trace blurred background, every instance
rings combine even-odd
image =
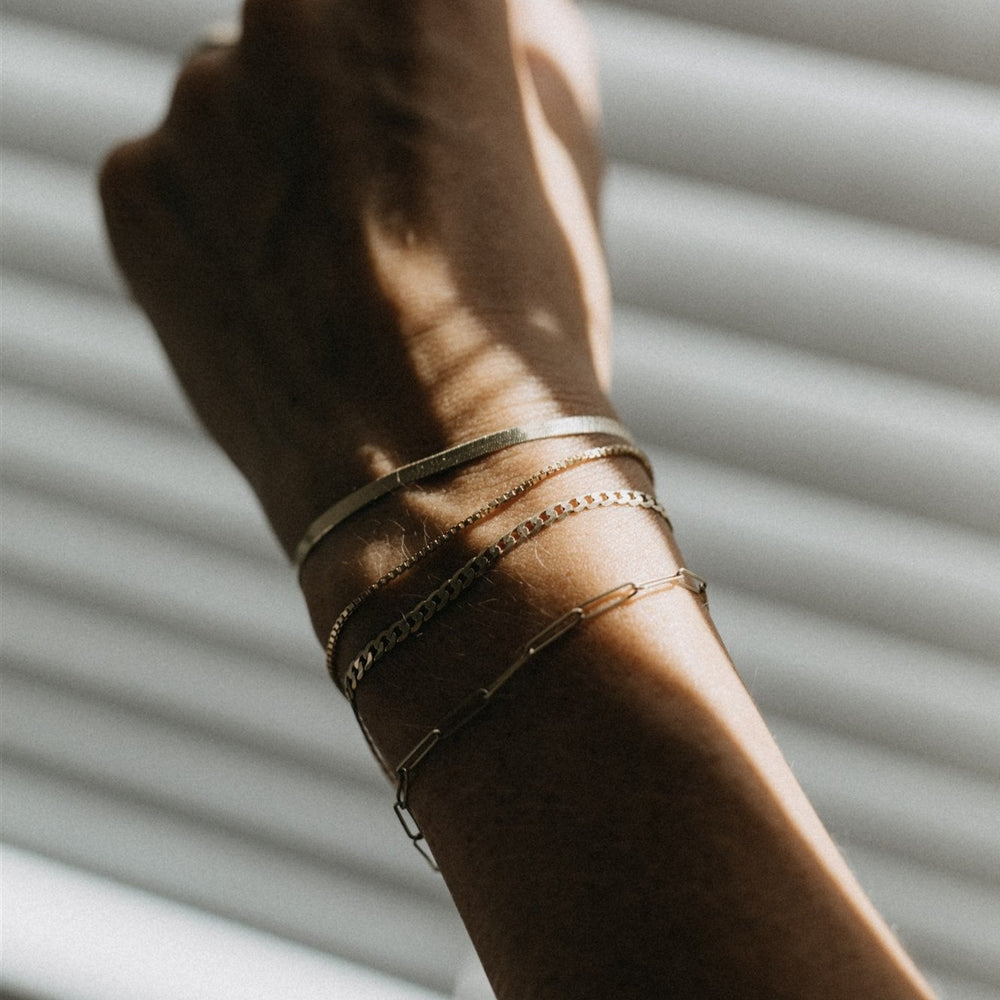
[[[691,566],[709,579],[713,611],[737,665],[814,804],[877,904],[946,999],[987,1000],[1000,991],[1000,0],[652,0],[646,3],[586,3],[601,60],[609,167],[604,218],[617,303],[616,405],[654,458],[659,484]],[[165,106],[178,60],[208,21],[233,17],[233,0],[5,0],[2,36],[2,280],[3,996],[47,1000],[174,997],[485,997],[465,934],[444,890],[397,828],[386,786],[325,674],[293,577],[241,480],[192,422],[145,322],[125,298],[108,259],[95,198],[94,167],[111,143],[152,126]]]

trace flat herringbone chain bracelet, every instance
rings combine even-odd
[[[436,871],[438,867],[431,854],[422,846],[423,834],[409,807],[410,786],[413,774],[437,745],[471,722],[485,708],[500,689],[536,655],[577,626],[600,616],[644,594],[671,587],[680,586],[694,593],[707,605],[707,584],[704,580],[682,566],[674,574],[636,584],[628,582],[579,604],[552,621],[525,644],[516,658],[493,682],[472,692],[416,745],[395,769],[396,785],[395,811],[407,835]]]
[[[525,426],[511,427],[453,446],[414,462],[409,463],[361,487],[331,506],[309,525],[293,553],[293,564],[300,574],[305,560],[320,541],[339,524],[371,503],[402,487],[516,445],[549,438],[594,434],[611,435],[629,444],[635,443],[627,429],[614,419],[599,414],[557,418]]]
[[[652,510],[669,523],[667,513],[652,495],[632,490],[610,490],[581,495],[551,506],[521,523],[467,562],[454,575],[366,644],[350,663],[343,684],[344,693],[352,702],[360,681],[375,663],[471,586],[473,582],[483,576],[506,554],[547,527],[575,513],[610,506],[627,506]]]
[[[493,499],[433,539],[405,560],[384,574],[344,608],[333,623],[325,647],[326,668],[335,682],[335,656],[338,640],[349,618],[365,601],[387,584],[407,571],[459,533],[528,491],[545,479],[579,464],[606,458],[627,456],[638,460],[652,479],[652,470],[647,455],[635,446],[620,444],[592,448],[568,457],[537,472]]]

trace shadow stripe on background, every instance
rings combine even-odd
[[[1000,392],[1000,7],[995,0],[819,3],[653,0],[645,4],[587,4],[601,60],[610,166],[604,220],[617,302],[616,404],[648,448],[690,564],[710,578],[713,610],[739,668],[814,802],[882,910],[950,1000],[982,1000],[1000,991],[1000,736]],[[244,485],[196,428],[143,321],[125,301],[105,250],[94,193],[94,167],[109,144],[152,125],[165,104],[178,57],[206,21],[232,15],[234,3],[6,0],[3,45],[3,468],[5,838],[39,855],[125,882],[447,992],[467,964],[468,944],[449,902],[396,831],[389,794],[324,674],[295,582]]]

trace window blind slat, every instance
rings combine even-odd
[[[996,983],[1000,977],[1000,908],[995,907],[996,887],[981,880],[963,880],[901,859],[868,846],[846,843],[844,847],[849,863],[869,890],[876,905],[906,913],[905,925],[897,929],[908,946],[920,952],[930,964],[959,977],[986,983]]]
[[[996,58],[1000,40],[1000,4],[995,0],[966,0],[946,5],[933,0],[843,0],[835,5],[818,0],[754,0],[750,3],[734,3],[729,0],[625,0],[628,6],[647,9],[666,15],[853,54],[879,61],[899,63],[948,75],[1000,85],[1000,64]]]
[[[6,16],[2,25],[5,37],[4,93],[6,142],[13,146],[92,166],[100,161],[114,142],[147,132],[166,107],[178,61],[168,55],[155,55],[146,47],[115,43],[77,32],[41,25],[37,22]]]
[[[86,869],[96,869],[122,881],[221,914],[401,976],[435,989],[448,991],[467,946],[453,908],[429,906],[425,896],[415,896],[385,882],[377,882],[223,827],[118,794],[114,789],[80,782],[7,756],[4,769],[5,803],[2,834],[8,842]]]
[[[609,174],[605,203],[605,229],[615,294],[622,303],[762,338],[778,340],[990,395],[996,394],[1000,357],[995,321],[1000,312],[1000,251],[952,242],[770,198],[619,164]]]
[[[899,68],[689,23],[641,15],[623,16],[620,10],[608,6],[591,10],[601,61],[601,80],[610,155],[665,170],[820,206],[828,209],[989,245],[1000,245],[1000,142],[1000,90]]]
[[[169,428],[151,427],[130,418],[81,406],[5,381],[5,429],[2,454],[8,480],[94,506],[239,551],[285,570],[289,563],[277,545],[251,491],[218,449],[203,436]]]
[[[298,759],[354,782],[385,790],[385,785],[365,744],[357,740],[349,706],[336,696],[318,662],[301,663],[289,657],[279,660],[191,634],[191,629],[170,628],[146,615],[135,615],[109,602],[82,602],[76,592],[52,587],[43,589],[9,577],[4,583],[5,660],[48,685],[85,693],[93,699],[104,699],[135,712],[248,742],[286,758]],[[73,643],[58,647],[51,642],[51,621],[58,621]]]
[[[772,716],[771,726],[798,779],[810,790],[811,801],[834,835],[855,843],[870,844],[890,853],[985,884],[1000,883],[1000,802],[993,779],[920,760],[855,739],[847,739],[827,730]],[[849,785],[843,782],[844,771],[864,777]],[[956,922],[968,921],[970,914],[958,912],[952,916]],[[953,822],[960,815],[962,823]]]
[[[651,453],[688,561],[710,578],[713,612],[749,688],[875,901],[953,1000],[980,1000],[1000,987],[995,786],[1000,779],[1000,578],[997,404],[1000,399],[1000,175],[1000,0],[851,0],[837,6],[813,1],[587,3],[599,51],[612,159],[604,218],[617,300],[617,404]],[[406,874],[406,842],[381,843],[392,797],[327,680],[296,585],[245,487],[198,431],[142,318],[130,307],[104,247],[92,169],[112,141],[152,126],[162,112],[178,57],[208,21],[233,16],[238,1],[6,0],[3,40],[3,460],[2,529],[6,734],[4,835],[39,852],[448,990],[469,945],[441,890]],[[342,813],[327,821],[318,799],[328,794]]]
[[[96,199],[96,181],[90,170],[56,160],[6,148],[0,156],[4,182],[0,191],[0,211],[4,220],[5,266],[110,295],[121,296],[122,284],[113,268],[104,239],[100,212]]]
[[[258,559],[180,535],[173,530],[127,521],[115,514],[6,483],[2,495],[4,522],[0,551],[8,571],[18,577],[113,602],[182,629],[230,643],[237,649],[264,651],[267,655],[302,663],[322,663],[294,576],[284,564]]]
[[[995,781],[1000,772],[1000,742],[997,738],[996,720],[1000,715],[1000,679],[994,658],[968,656],[938,644],[908,640],[887,630],[866,626],[856,620],[807,610],[798,605],[770,600],[759,593],[715,584],[711,601],[717,618],[727,625],[727,644],[747,687],[765,713],[802,720],[833,731],[972,771]]]
[[[444,998],[320,952],[89,873],[52,863],[50,859],[3,845],[0,860],[4,874],[4,997],[29,996],[37,999],[98,1000],[126,996],[131,1000],[174,1000],[178,996],[201,1000],[221,995],[230,1000],[258,1000],[263,996],[291,996],[299,1000],[325,1000],[342,997],[352,1000],[440,1000]],[[209,962],[196,961],[201,956],[211,957]]]
[[[589,15],[596,9],[630,7],[664,15],[862,56],[871,59],[902,64],[962,78],[1000,84],[996,53],[1000,40],[1000,4],[995,0],[968,0],[945,6],[933,0],[847,0],[834,6],[817,0],[756,0],[752,3],[733,4],[727,0],[624,0],[616,5],[591,2],[584,3]],[[7,13],[102,36],[128,41],[172,53],[184,52],[206,22],[234,17],[238,10],[237,0],[137,0],[128,4],[117,0],[92,0],[71,6],[59,0],[5,0]]]
[[[993,498],[1000,496],[1000,398],[989,398],[782,344],[742,336],[620,308],[615,315],[616,344],[613,395],[620,411],[639,436],[719,461],[944,521],[954,521],[986,534],[1000,534],[1000,507]],[[956,494],[954,482],[967,483],[967,489]]]
[[[1000,644],[1000,543],[983,535],[951,528],[931,520],[909,516],[688,456],[679,452],[649,448],[660,489],[679,533],[687,559],[713,579],[814,610],[994,660]]]
[[[92,292],[6,268],[0,270],[3,304],[0,314],[0,334],[3,338],[3,371],[6,378],[93,406],[135,416],[151,425],[162,424],[182,430],[192,439],[196,433],[193,415],[168,371],[167,363],[147,323],[133,307],[121,297]]]
[[[50,685],[14,668],[3,674],[2,738],[4,753],[42,769],[115,790],[117,795],[138,799],[170,813],[174,812],[231,829],[244,829],[257,840],[278,844],[318,863],[355,872],[361,877],[392,884],[427,899],[428,907],[448,907],[447,892],[405,840],[398,837],[398,824],[389,804],[388,785],[380,781],[351,782],[329,768],[260,748],[235,735],[227,739],[193,724],[183,724],[63,686]],[[207,769],[215,778],[210,784],[200,779]],[[363,839],[352,835],[358,828],[367,831]]]
[[[151,50],[159,50],[176,58],[193,45],[206,25],[220,21],[233,21],[239,16],[240,0],[89,0],[85,3],[67,4],[60,0],[5,0],[6,13],[58,28],[70,29],[101,38],[123,41]]]

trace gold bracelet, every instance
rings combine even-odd
[[[235,47],[239,43],[241,36],[240,26],[231,22],[220,21],[209,24],[202,32],[194,43],[185,52],[182,59],[182,63],[186,63],[202,53],[218,49]]]
[[[506,554],[547,527],[575,513],[610,506],[627,506],[653,510],[670,525],[667,513],[652,495],[632,490],[609,490],[581,495],[551,506],[521,523],[467,562],[450,578],[362,647],[349,665],[343,684],[344,694],[353,701],[358,684],[374,664],[470,587],[473,582],[483,576]]]
[[[400,467],[390,473],[359,488],[330,507],[309,525],[293,553],[293,564],[299,573],[305,560],[321,539],[346,519],[376,500],[404,486],[515,445],[548,438],[592,434],[604,434],[618,438],[629,444],[635,444],[626,428],[612,418],[593,415],[558,418],[522,427],[507,428],[446,449],[420,460]]]
[[[434,869],[438,870],[435,860],[423,844],[424,836],[409,806],[412,777],[415,771],[438,745],[468,724],[482,712],[501,688],[536,655],[577,626],[594,619],[642,595],[678,585],[694,593],[707,607],[707,582],[682,566],[676,573],[637,584],[628,582],[581,603],[553,620],[526,643],[512,663],[491,684],[476,689],[420,740],[395,768],[396,786],[395,812],[408,837]]]
[[[339,637],[349,618],[366,600],[387,584],[407,571],[459,533],[523,494],[545,479],[576,465],[604,458],[625,456],[638,459],[652,480],[653,474],[648,457],[636,446],[620,444],[594,448],[574,455],[540,470],[495,498],[429,542],[418,551],[384,574],[344,608],[333,623],[325,647],[325,660],[328,673],[335,683],[335,654]]]

